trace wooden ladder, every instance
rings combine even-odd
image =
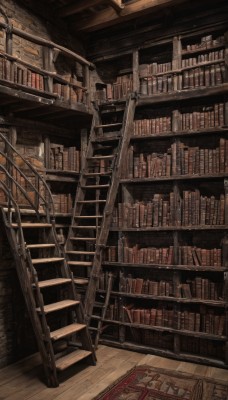
[[[5,205],[1,204],[1,210],[8,240],[12,250],[20,283],[34,331],[43,364],[48,386],[55,387],[59,385],[58,373],[72,366],[83,359],[94,365],[96,360],[88,328],[86,324],[80,299],[76,293],[73,278],[57,240],[55,225],[52,197],[48,187],[43,179],[34,169],[14,148],[4,136],[0,134],[0,140],[5,143],[5,151],[0,150],[0,154],[4,160],[0,165],[0,169],[2,176],[0,183],[0,188],[5,198]],[[29,170],[30,180],[15,162],[20,157],[27,169],[27,175]],[[17,182],[25,182],[24,186]],[[30,179],[33,172],[34,179]]]
[[[121,176],[122,169],[125,163],[131,134],[133,130],[133,123],[136,99],[132,94],[127,101],[122,112],[115,121],[107,122],[111,114],[116,119],[116,112],[113,112],[113,105],[102,114],[101,105],[95,113],[87,149],[84,165],[82,169],[77,190],[71,226],[69,230],[69,234],[66,242],[65,251],[68,258],[68,264],[74,274],[75,284],[87,286],[84,304],[85,315],[88,323],[91,317],[95,300],[97,282],[101,269],[102,253],[105,248],[108,236],[115,201]]]

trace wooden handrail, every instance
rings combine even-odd
[[[55,50],[56,49],[60,50],[64,55],[74,59],[80,63],[89,67],[93,69],[95,68],[95,65],[87,60],[83,57],[76,53],[64,47],[46,39],[37,36],[21,30],[17,28],[16,28],[12,25],[4,23],[5,22],[0,21],[0,27],[1,27],[5,29],[9,32],[11,32],[16,35],[27,40],[29,40],[39,45],[42,45],[51,48]]]

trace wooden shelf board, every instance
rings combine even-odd
[[[204,135],[219,133],[223,134],[227,134],[228,133],[228,129],[227,125],[222,127],[213,127],[205,128],[198,130],[175,131],[171,131],[159,134],[143,135],[132,135],[131,137],[131,141],[148,140],[157,140],[170,138],[182,136],[186,137]]]
[[[100,338],[99,343],[105,345],[112,347],[123,348],[123,349],[136,351],[144,353],[153,354],[185,361],[191,361],[197,363],[203,363],[208,365],[212,365],[216,367],[224,368],[228,369],[228,365],[222,361],[209,357],[197,355],[187,354],[183,352],[179,353],[175,353],[172,351],[149,346],[145,345],[132,343],[127,341],[122,343],[113,340]]]
[[[170,226],[164,227],[153,227],[133,228],[122,227],[120,228],[112,227],[111,226],[110,231],[115,231],[119,232],[124,231],[141,232],[145,232],[172,231],[193,231],[200,230],[198,231],[209,230],[227,230],[227,226],[225,225],[205,225],[203,226],[184,226],[168,227]]]
[[[205,271],[209,271],[218,273],[219,272],[223,272],[228,270],[228,267],[223,267],[207,266],[203,266],[183,265],[177,265],[171,264],[173,265],[161,264],[137,264],[129,263],[113,262],[109,262],[107,261],[102,263],[103,266],[115,267],[122,268],[126,267],[127,268],[138,268],[161,269],[182,270],[186,270],[198,272]]]
[[[187,175],[181,175],[163,176],[155,178],[151,177],[139,178],[131,178],[133,179],[127,178],[121,179],[120,183],[128,183],[132,184],[137,183],[158,182],[164,181],[183,180],[204,180],[215,179],[215,178],[219,179],[223,179],[228,177],[228,173],[215,173],[213,174],[203,175],[197,174]]]
[[[200,338],[204,338],[210,340],[220,341],[222,342],[227,341],[227,337],[225,336],[220,336],[212,334],[208,334],[203,332],[199,332],[184,330],[178,330],[173,328],[160,326],[154,326],[141,324],[131,323],[113,320],[103,319],[103,321],[107,323],[119,325],[128,326],[132,328],[147,330],[152,330],[162,332],[169,332],[183,336],[188,336]]]

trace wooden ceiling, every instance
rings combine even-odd
[[[188,0],[46,0],[53,9],[53,12],[67,23],[71,31],[76,32],[90,32],[95,31],[131,20],[153,12],[160,8],[163,8],[186,2]]]

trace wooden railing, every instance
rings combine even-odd
[[[0,51],[0,84],[7,84],[17,88],[40,96],[49,97],[60,100],[70,105],[78,103],[89,105],[90,99],[89,89],[90,85],[90,69],[94,69],[94,65],[80,55],[64,47],[53,42],[21,30],[15,27],[9,23],[0,21],[0,30],[5,32],[5,49]],[[15,38],[24,39],[29,42],[33,45],[41,46],[42,51],[41,60],[41,66],[25,60],[13,54],[13,47]],[[60,55],[66,60],[69,59],[74,71],[68,70],[66,74],[58,74],[56,68],[57,60]]]

